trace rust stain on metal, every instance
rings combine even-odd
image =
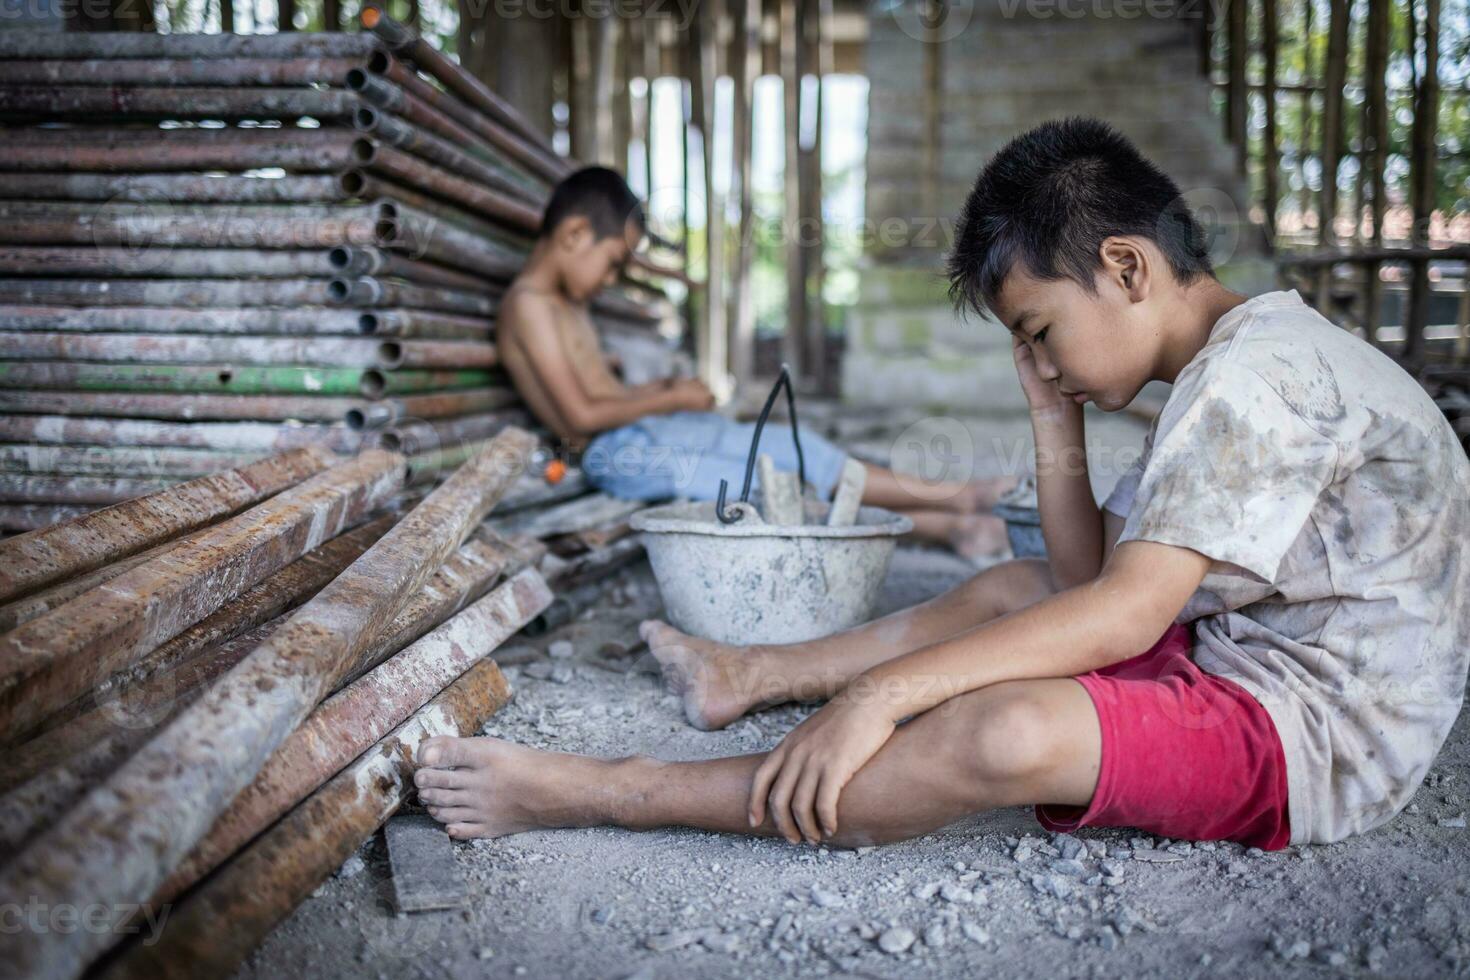
[[[0,740],[13,742],[49,713],[83,693],[98,673],[112,673],[203,618],[223,604],[383,505],[402,484],[404,460],[395,454],[371,451],[331,468],[214,527],[185,546],[167,552],[0,637]]]

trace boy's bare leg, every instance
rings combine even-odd
[[[690,636],[661,621],[646,620],[639,629],[673,689],[682,696],[687,719],[696,727],[709,730],[723,727],[753,708],[790,701],[828,698],[844,689],[853,676],[887,660],[962,632],[991,619],[1028,606],[1052,593],[1050,573],[1045,560],[1027,559],[1004,562],[983,571],[936,598],[844,632],[798,644],[738,647]]]
[[[966,559],[977,559],[1006,550],[1008,542],[1005,521],[991,514],[965,513],[927,509],[898,511],[911,519],[914,525],[913,538],[947,546]]]
[[[1096,711],[1084,688],[1072,678],[1010,682],[962,695],[899,727],[893,736],[842,792],[835,843],[851,847],[915,837],[985,809],[1039,802],[1085,806],[1094,792],[1099,771],[1100,735]],[[415,779],[420,798],[454,838],[491,837],[532,829],[613,824],[638,830],[677,825],[723,832],[777,834],[769,813],[760,828],[749,828],[745,815],[753,775],[764,756],[751,755],[687,763],[671,763],[645,758],[609,760],[539,751],[496,739],[438,737],[424,743]]]
[[[864,463],[867,474],[862,503],[892,510],[940,510],[960,514],[971,514],[990,511],[1003,495],[1017,485],[1020,477],[1008,476],[984,478],[966,482],[950,481],[931,483],[917,479],[903,480],[891,469]],[[915,485],[922,485],[922,492],[914,492]]]

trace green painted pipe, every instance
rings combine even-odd
[[[329,367],[136,364],[114,364],[61,361],[0,362],[0,388],[135,392],[358,395],[374,399],[389,394],[417,393],[484,386],[492,383],[491,373],[483,370],[414,370],[398,372]]]

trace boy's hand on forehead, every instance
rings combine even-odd
[[[1022,388],[1033,415],[1049,415],[1081,410],[1076,402],[1062,395],[1056,382],[1044,380],[1039,374],[1034,354],[1023,337],[1013,334],[1013,356]]]

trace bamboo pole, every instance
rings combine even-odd
[[[1435,150],[1438,131],[1440,0],[1425,0],[1422,38],[1424,58],[1423,69],[1419,76],[1414,103],[1410,167],[1411,247],[1429,248],[1432,217],[1435,209],[1437,187]],[[1405,342],[1399,357],[1409,369],[1416,372],[1422,365],[1424,358],[1424,332],[1428,322],[1430,293],[1428,260],[1419,260],[1412,263],[1405,326]]]
[[[48,445],[79,445],[195,448],[220,451],[269,453],[310,446],[319,446],[339,452],[354,452],[360,446],[360,436],[343,425],[280,425],[249,422],[207,422],[177,423],[160,421],[101,418],[81,418],[36,414],[0,414],[0,440]]]
[[[223,473],[198,479],[153,496],[141,498],[30,534],[0,542],[0,602],[6,602],[67,577],[76,576],[249,507],[327,468],[333,462],[330,454],[318,449],[299,449]]]
[[[481,660],[434,700],[360,756],[356,762],[313,793],[203,885],[173,917],[173,925],[157,946],[135,945],[104,974],[109,977],[186,977],[229,973],[263,937],[390,816],[411,791],[417,748],[430,737],[470,735],[509,698],[509,688],[493,661]]]
[[[550,604],[552,594],[537,570],[526,569],[323,703],[272,756],[255,781],[241,793],[154,897],[154,901],[165,903],[174,899],[250,841],[386,733],[486,656]]]
[[[800,244],[801,204],[800,151],[800,88],[801,70],[798,0],[779,0],[779,50],[784,103],[783,232],[786,278],[786,327],[782,342],[783,358],[798,379],[805,377],[811,369],[806,359],[808,325],[806,316],[808,308],[802,251]]]
[[[120,903],[146,901],[318,702],[329,692],[358,652],[392,618],[486,514],[525,465],[535,440],[521,430],[506,430],[486,451],[456,472],[343,573],[295,613],[286,624],[185,711],[0,872],[0,893],[28,895],[46,903],[84,901],[115,909]],[[0,934],[0,961],[11,965],[12,972],[43,978],[74,976],[106,949],[112,938],[100,931],[17,936]],[[399,477],[401,457],[372,452],[363,455],[392,459]],[[353,782],[353,798],[363,799],[362,785]],[[343,776],[356,781],[358,774],[350,768]],[[313,826],[317,840],[324,825]],[[173,805],[155,805],[161,797]]]
[[[705,4],[701,10],[697,36],[699,47],[698,69],[700,73],[698,127],[701,134],[705,209],[706,255],[705,297],[701,309],[701,332],[704,342],[700,365],[705,382],[716,393],[723,394],[728,387],[729,361],[725,298],[727,274],[725,199],[715,180],[715,137],[717,130],[717,83],[723,71],[723,47],[719,42],[723,4]]]
[[[371,450],[350,461],[337,465],[212,528],[209,532],[110,581],[107,587],[47,613],[0,637],[0,738],[10,744],[52,711],[83,693],[99,671],[114,672],[195,623],[231,599],[378,508],[402,485],[403,461],[398,455]]]
[[[1315,77],[1312,38],[1313,34],[1314,3],[1302,3],[1303,80],[1304,84],[1300,90],[1299,125],[1300,143],[1298,147],[1298,165],[1300,190],[1299,211],[1303,219],[1311,211],[1312,193],[1307,174],[1307,163],[1313,142],[1312,125],[1315,116],[1312,105]]]
[[[729,318],[731,367],[738,387],[752,381],[755,370],[755,327],[751,275],[754,252],[754,208],[752,174],[752,152],[753,130],[749,117],[761,61],[760,32],[762,11],[761,0],[736,0],[735,64],[732,68],[734,86],[733,147],[734,158],[732,170],[739,187],[739,224]]]
[[[1263,152],[1263,185],[1265,224],[1271,245],[1276,242],[1279,198],[1280,157],[1277,124],[1278,39],[1280,27],[1277,0],[1262,0],[1261,29],[1265,82],[1262,92],[1264,103]]]
[[[1245,81],[1248,46],[1247,32],[1248,14],[1247,0],[1228,0],[1227,15],[1227,95],[1225,109],[1225,137],[1234,150],[1236,170],[1244,173],[1247,148],[1248,116],[1247,91]]]
[[[1369,241],[1374,248],[1383,246],[1383,224],[1387,206],[1387,188],[1385,171],[1389,141],[1389,108],[1387,88],[1387,69],[1390,41],[1390,20],[1391,0],[1368,0],[1364,63],[1365,154],[1359,164],[1367,171],[1371,227]],[[1371,264],[1364,267],[1364,298],[1363,327],[1369,341],[1376,344],[1381,317],[1382,290],[1380,266]]]

